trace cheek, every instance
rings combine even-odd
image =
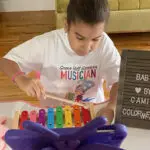
[[[99,47],[100,42],[95,42],[97,43],[93,43],[93,47],[91,48],[96,49]]]
[[[75,50],[77,50],[81,47],[81,43],[75,38],[72,38],[70,42],[71,44],[71,48]]]
[[[76,46],[76,39],[74,38],[75,37],[70,35],[69,38],[69,42],[72,49],[74,49]]]
[[[72,49],[77,49],[78,45],[78,43],[76,39],[75,39],[71,41],[71,45]]]

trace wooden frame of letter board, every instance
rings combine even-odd
[[[118,96],[117,101],[116,114],[115,123],[121,123],[129,127],[140,128],[146,129],[150,129],[150,104],[147,105],[143,104],[135,104],[131,103],[130,98],[130,97],[134,96],[135,97],[143,97],[149,99],[150,99],[150,94],[148,95],[144,95],[144,91],[143,93],[144,88],[150,88],[150,78],[148,82],[142,81],[137,81],[136,79],[136,75],[137,73],[144,74],[148,74],[149,76],[150,77],[150,51],[132,50],[123,50],[121,57],[120,77],[119,80]],[[149,117],[146,119],[141,119],[139,116],[137,117],[123,115],[123,108],[144,111],[149,111],[148,114]],[[140,87],[142,89],[140,93],[136,93],[135,90],[136,87]]]

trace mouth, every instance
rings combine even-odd
[[[87,53],[75,52],[80,56],[85,56],[89,54]]]
[[[87,55],[93,51],[93,50],[88,51],[90,52],[81,52],[83,51],[76,52],[78,55],[83,56]]]

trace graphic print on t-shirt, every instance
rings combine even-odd
[[[90,89],[92,92],[92,88],[95,86],[95,82],[97,77],[97,70],[98,66],[96,65],[90,65],[86,66],[82,65],[83,66],[79,65],[74,66],[68,65],[62,65],[59,67],[60,71],[60,76],[61,80],[70,80],[75,81],[74,84],[74,89],[73,93],[70,92],[66,94],[69,95],[71,95],[72,100],[79,102],[79,101],[83,101],[85,102],[90,101],[94,99],[96,95],[93,97],[89,97],[83,98]],[[68,100],[70,98],[67,96]]]
[[[86,93],[87,91],[91,89],[91,88],[95,86],[95,85],[94,81],[90,80],[81,80],[83,81],[78,81],[78,83],[75,90],[75,101],[80,102],[80,101],[84,101],[84,102],[92,100],[94,98],[89,98],[83,99],[83,97]]]
[[[60,72],[61,70],[60,78],[64,80],[80,80],[95,79],[97,76],[97,66],[93,65],[95,66],[68,66],[68,67],[63,65],[61,66],[60,67]]]

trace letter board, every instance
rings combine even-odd
[[[150,129],[150,51],[134,50],[123,50],[121,57],[120,77],[119,80],[118,96],[117,100],[116,115],[115,122],[118,123],[122,123],[130,127],[149,129]]]

